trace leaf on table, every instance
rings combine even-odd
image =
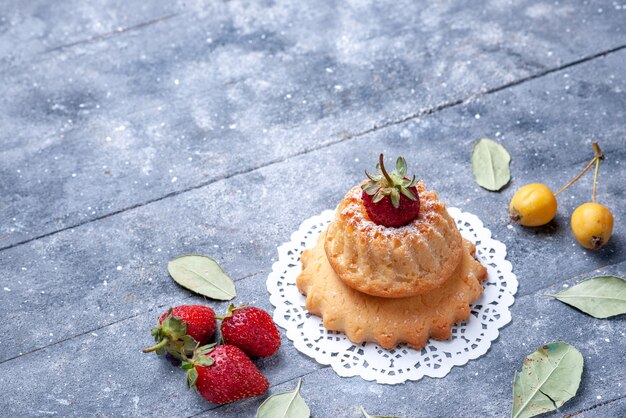
[[[394,416],[386,416],[388,415],[383,416],[377,415],[373,416],[368,414],[365,409],[361,406],[361,410],[365,418],[400,418],[402,417]]]
[[[509,154],[501,144],[487,138],[483,138],[474,144],[472,155],[472,169],[475,180],[482,187],[491,191],[498,191],[506,185],[510,180],[510,172],[509,165],[511,158]]]
[[[564,291],[553,295],[547,295],[555,298],[580,310],[596,318],[605,318],[626,313],[626,280],[615,276],[608,275],[606,276],[598,276],[587,279]]]
[[[303,399],[300,395],[301,380],[300,378],[294,391],[276,394],[271,396],[262,403],[259,407],[256,414],[256,418],[309,418],[311,414],[311,411]]]
[[[168,271],[172,278],[179,284],[187,289],[210,298],[220,300],[232,300],[236,295],[235,287],[233,282],[216,261],[207,256],[191,254],[178,257],[172,260],[168,264]]]
[[[527,418],[555,410],[576,394],[579,386],[583,369],[583,358],[580,352],[572,346],[564,342],[557,341],[545,345],[525,358],[521,372],[515,371],[513,387],[513,401],[511,418]]]

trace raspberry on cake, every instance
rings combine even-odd
[[[461,260],[462,248],[462,239],[454,221],[435,192],[426,190],[423,182],[413,180],[399,183],[406,175],[406,163],[399,157],[396,170],[390,174],[369,175],[370,180],[352,188],[338,206],[335,218],[328,228],[325,244],[325,249],[328,260],[340,279],[354,289],[374,296],[395,298],[419,295],[438,287],[450,277]],[[392,226],[381,224],[371,217],[374,212],[376,219],[408,219],[403,226]],[[400,195],[397,209],[392,202],[396,195]],[[386,173],[381,158],[379,165],[381,172]],[[403,214],[406,209],[410,216]],[[392,182],[395,186],[386,186]],[[402,198],[409,202],[405,204]]]
[[[368,215],[376,224],[391,227],[399,227],[407,224],[419,214],[420,202],[416,186],[415,175],[411,181],[406,177],[407,169],[406,161],[400,156],[396,161],[396,170],[388,173],[384,165],[384,156],[380,153],[378,167],[381,173],[372,175],[366,171],[366,176],[370,179],[360,186],[363,190],[362,197],[363,203]]]

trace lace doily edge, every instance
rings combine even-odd
[[[333,210],[326,210],[319,214],[306,219],[302,223],[290,236],[290,240],[277,247],[278,257],[277,261],[273,263],[272,269],[266,281],[266,286],[270,295],[270,301],[275,308],[273,315],[274,322],[286,331],[287,338],[293,342],[296,349],[302,353],[314,359],[320,364],[331,366],[340,377],[353,377],[358,376],[367,381],[375,381],[380,384],[399,384],[409,380],[416,381],[426,376],[434,378],[444,378],[454,367],[461,366],[486,354],[491,347],[492,343],[498,339],[502,328],[511,322],[512,318],[509,308],[514,304],[515,300],[514,296],[517,292],[519,284],[516,276],[512,270],[512,264],[505,258],[507,253],[505,244],[492,238],[492,233],[475,214],[462,211],[454,206],[447,209],[456,220],[462,216],[472,218],[472,227],[481,229],[481,237],[490,242],[489,246],[497,248],[502,255],[498,259],[498,265],[504,275],[510,283],[510,291],[502,296],[501,305],[507,308],[486,335],[489,344],[481,345],[466,355],[451,359],[447,365],[436,370],[426,369],[428,373],[418,371],[408,372],[402,375],[402,380],[394,379],[396,375],[390,376],[386,375],[382,376],[374,370],[366,369],[346,369],[341,367],[340,356],[335,357],[337,361],[328,358],[321,352],[318,356],[314,350],[309,350],[306,344],[297,338],[297,330],[290,326],[290,321],[284,318],[286,313],[276,292],[272,292],[273,284],[280,280],[280,271],[285,259],[296,244],[305,241],[304,236],[311,226],[323,220],[335,211]]]

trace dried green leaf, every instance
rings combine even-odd
[[[186,335],[182,337],[184,351],[187,353],[192,352],[198,346],[198,342],[192,337],[188,335]]]
[[[210,353],[214,348],[217,344],[218,343],[210,343],[212,344],[208,344],[198,347],[195,351],[196,355],[206,355]]]
[[[397,189],[392,189],[390,195],[391,200],[393,207],[397,209],[399,206],[400,198],[400,194]]]
[[[475,180],[482,187],[491,191],[497,191],[504,187],[510,180],[510,172],[509,165],[511,158],[509,154],[501,144],[489,139],[484,138],[475,143],[472,154],[472,169]]]
[[[407,171],[407,167],[406,160],[402,157],[398,157],[396,161],[396,170],[400,177],[402,177],[406,176]]]
[[[583,369],[583,357],[577,349],[567,343],[558,341],[547,344],[525,358],[521,372],[515,372],[513,387],[513,401],[511,418],[527,418],[555,410],[576,394],[579,386]]]
[[[368,195],[372,196],[376,194],[381,187],[379,182],[368,182],[364,184],[363,184],[362,188]]]
[[[382,189],[380,189],[375,195],[373,199],[372,200],[373,203],[377,203],[384,199],[385,197],[386,196],[382,193]]]
[[[256,418],[309,418],[311,414],[311,411],[303,399],[300,395],[301,379],[299,379],[297,386],[294,391],[277,394],[271,396],[262,403],[259,407],[256,414]]]
[[[366,176],[371,180],[375,182],[381,181],[383,177],[382,175],[378,174],[372,174],[366,171],[365,172]]]
[[[186,381],[188,388],[195,388],[196,382],[198,377],[198,373],[194,367],[192,366],[193,367],[189,368],[186,374]]]
[[[401,193],[411,200],[416,200],[416,197],[412,191],[408,188],[402,188],[401,191]]]
[[[554,295],[548,295],[574,307],[596,318],[605,318],[626,313],[626,279],[614,276],[609,275],[605,276],[598,276],[587,279],[564,291]]]
[[[213,365],[214,361],[213,358],[210,357],[205,355],[206,356],[198,356],[195,363],[198,366],[208,367],[212,365]]]
[[[175,258],[168,263],[168,272],[175,281],[182,286],[196,293],[218,300],[232,300],[236,295],[235,287],[233,282],[216,261],[207,256],[191,254]]]
[[[365,409],[361,406],[360,408],[365,418],[401,418],[403,417],[395,416],[390,416],[384,415],[386,416],[375,415],[373,416],[368,414]]]

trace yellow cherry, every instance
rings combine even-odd
[[[611,237],[613,226],[613,216],[610,210],[606,207],[600,204],[593,202],[587,202],[576,208],[571,217],[571,226],[573,234],[579,243],[584,247],[588,249],[598,249],[605,245]]]
[[[525,226],[538,226],[545,225],[553,219],[557,211],[557,202],[555,196],[552,192],[546,185],[539,183],[532,183],[522,187],[516,192],[511,201],[509,209],[511,220]]]

